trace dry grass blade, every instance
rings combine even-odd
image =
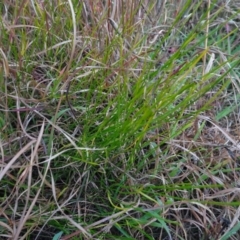
[[[35,205],[36,201],[38,200],[38,196],[41,190],[41,187],[38,191],[30,206],[28,206],[28,203],[31,190],[32,172],[32,168],[34,163],[34,159],[37,157],[38,153],[38,149],[42,139],[45,125],[45,122],[43,121],[41,128],[39,132],[39,135],[37,139],[35,147],[32,153],[31,158],[29,165],[29,170],[28,175],[29,173],[28,184],[28,189],[27,193],[26,202],[22,215],[16,230],[14,233],[13,240],[15,240],[19,239],[19,236],[25,223],[29,217],[32,210]]]
[[[0,173],[0,182],[2,179],[9,170],[13,164],[17,161],[19,157],[27,151],[28,151],[31,146],[35,143],[36,143],[37,140],[35,139],[31,141],[22,148],[8,163],[3,169]]]
[[[240,150],[239,144],[238,144],[236,140],[235,140],[222,128],[216,123],[215,123],[213,119],[212,121],[210,117],[202,116],[204,115],[199,115],[198,118],[201,119],[205,120],[209,122],[213,125],[224,135],[228,142],[229,140],[234,146]]]
[[[0,53],[2,57],[3,61],[2,59],[2,63],[4,68],[5,76],[8,77],[9,75],[9,66],[7,58],[5,54],[1,48],[0,49]]]

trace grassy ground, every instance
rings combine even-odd
[[[110,239],[207,239],[211,240],[240,239],[240,203],[239,122],[240,81],[239,76],[239,50],[240,4],[235,1],[168,0],[164,1],[135,0],[127,1],[76,0],[24,1],[3,1],[0,5],[1,12],[0,51],[0,152],[1,156],[0,189],[0,239]]]

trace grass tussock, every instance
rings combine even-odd
[[[240,5],[233,1],[197,1],[149,0],[113,1],[91,0],[37,1],[3,1],[0,5],[1,16],[0,47],[0,153],[1,157],[0,188],[0,239],[123,239],[212,239],[240,239],[239,178],[239,99],[240,95],[239,62],[239,49]]]

